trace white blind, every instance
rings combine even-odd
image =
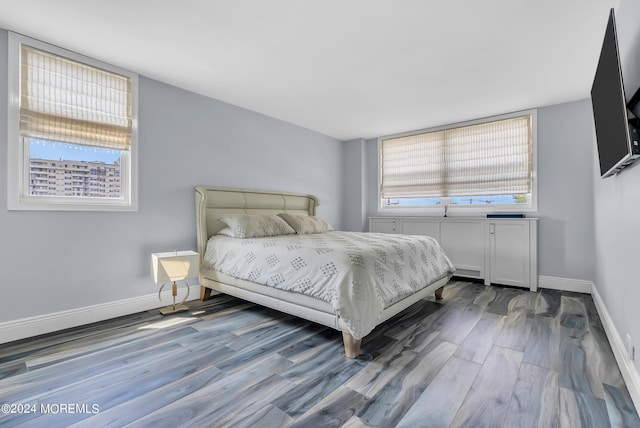
[[[381,194],[382,198],[491,195],[531,193],[532,161],[532,142],[531,115],[480,124],[383,140],[381,146]]]
[[[20,132],[22,136],[123,150],[130,150],[132,129],[131,84],[130,78],[45,52],[26,45],[21,44],[21,77]]]

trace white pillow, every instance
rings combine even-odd
[[[309,216],[300,214],[280,213],[279,216],[283,219],[294,229],[297,234],[308,234],[328,232],[334,230],[332,226],[324,220],[315,216]]]
[[[274,214],[228,214],[218,217],[218,220],[228,225],[232,232],[232,236],[239,238],[249,238],[271,236],[294,234],[295,230],[290,227],[285,221]]]
[[[225,227],[216,234],[232,237],[235,237],[235,235],[230,227]]]

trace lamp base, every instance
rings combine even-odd
[[[188,306],[184,304],[189,296],[189,288],[188,284],[184,281],[183,282],[186,288],[186,295],[180,303],[176,304],[176,299],[178,288],[176,281],[173,281],[172,286],[172,294],[173,302],[172,304],[160,309],[161,314],[165,315],[173,313],[185,311],[189,309]],[[161,287],[158,293],[158,297],[161,302],[162,300],[162,291],[166,283],[161,286]]]
[[[180,304],[176,305],[171,305],[164,307],[159,310],[162,315],[166,315],[174,313],[179,312],[187,311],[189,308],[187,305],[183,304]]]

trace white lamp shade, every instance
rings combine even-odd
[[[152,253],[151,274],[155,283],[157,284],[189,278],[198,277],[199,273],[199,254],[193,251],[188,250],[186,251],[179,251],[160,253]]]

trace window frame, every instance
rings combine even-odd
[[[58,211],[138,211],[138,75],[132,72],[20,34],[9,32],[8,45],[8,100],[7,153],[7,210]],[[20,134],[20,44],[26,44],[38,49],[94,67],[125,76],[131,79],[131,116],[132,122],[130,151],[122,153],[120,168],[121,182],[121,198],[46,196],[29,194],[29,165],[30,159],[28,142]]]
[[[537,109],[531,109],[446,125],[378,137],[377,142],[377,158],[378,162],[377,169],[377,209],[379,214],[399,214],[436,216],[451,215],[485,215],[491,213],[530,213],[538,211],[537,190]],[[457,205],[451,205],[448,197],[442,197],[442,203],[434,206],[416,206],[418,207],[386,205],[381,195],[382,175],[382,144],[384,140],[452,129],[503,120],[527,115],[531,116],[532,147],[531,196],[529,202],[525,204]]]

